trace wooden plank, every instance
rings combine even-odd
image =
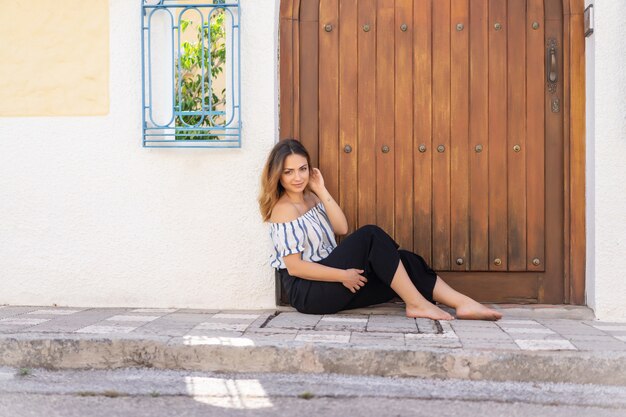
[[[526,145],[526,13],[526,0],[508,0],[508,17],[507,21],[508,53],[507,61],[508,71],[507,94],[508,105],[507,130],[507,163],[508,173],[507,177],[508,199],[508,271],[522,271],[526,269],[526,159],[527,152]]]
[[[406,31],[397,31],[395,44],[395,155],[395,237],[398,244],[403,248],[413,251],[413,72],[412,51],[414,26],[413,21],[413,0],[396,0],[395,15],[395,24],[396,28],[407,25]]]
[[[293,41],[292,46],[292,55],[293,63],[292,65],[293,75],[293,137],[299,139],[300,139],[300,37],[299,12],[300,0],[294,1],[292,21],[293,23],[292,30]]]
[[[282,19],[286,19],[291,20],[293,16],[294,4],[294,2],[300,1],[298,0],[281,0],[280,3],[280,18]]]
[[[497,271],[507,271],[507,166],[507,23],[507,17],[506,2],[499,0],[489,0],[489,153],[489,238],[490,270]],[[500,29],[496,30],[496,24],[500,24]]]
[[[563,216],[564,230],[563,234],[564,250],[568,257],[564,259],[565,278],[564,287],[570,290],[571,286],[571,268],[572,264],[569,255],[571,252],[571,209],[570,205],[571,190],[569,186],[570,182],[570,158],[566,158],[565,155],[571,155],[570,142],[570,98],[569,94],[570,90],[570,53],[569,46],[571,42],[570,37],[570,16],[564,16],[558,35],[554,34],[549,38],[558,39],[558,55],[557,62],[562,64],[558,76],[559,78],[557,94],[550,97],[553,103],[556,95],[561,104],[560,114],[562,114],[560,127],[562,128],[563,142],[563,155],[562,174],[564,178],[563,189],[563,197],[564,203]],[[571,301],[571,294],[569,290],[564,291],[565,302],[569,304]],[[550,108],[550,103],[547,103],[547,108]],[[547,134],[547,138],[552,139]],[[548,143],[552,142],[548,139]],[[552,174],[548,171],[548,175]]]
[[[339,5],[339,128],[339,142],[340,146],[339,155],[339,202],[347,218],[350,232],[354,231],[357,218],[357,153],[354,149],[358,149],[357,142],[357,95],[353,93],[357,90],[357,0],[340,0]],[[349,153],[344,151],[345,146],[350,146],[353,150]]]
[[[377,15],[376,98],[377,111],[376,116],[377,133],[376,138],[376,154],[377,224],[392,236],[394,231],[394,159],[395,148],[394,134],[394,76],[395,72],[394,61],[394,48],[390,47],[395,42],[394,13],[394,5],[392,1],[379,0],[377,4]],[[381,152],[384,145],[391,150],[387,153]]]
[[[470,0],[470,7],[470,116],[469,120],[470,150],[470,211],[471,271],[489,271],[488,212],[489,214],[488,163],[489,159],[488,136],[489,121],[488,104],[488,37],[489,31],[488,0]],[[477,152],[476,146],[481,146]]]
[[[433,2],[433,133],[433,201],[433,267],[438,270],[449,270],[450,266],[450,12],[450,0],[439,0]],[[437,150],[439,146],[443,147],[441,152]]]
[[[300,89],[300,139],[310,153],[312,166],[316,167],[319,165],[318,150],[319,145],[318,130],[319,119],[318,115],[319,61],[318,39],[319,11],[319,0],[301,0],[300,17]]]
[[[543,0],[528,0],[528,9],[526,26],[527,36],[527,100],[526,104],[527,142],[526,174],[527,214],[527,253],[526,266],[527,270],[541,271],[545,269],[545,154],[544,117],[545,107],[544,103],[545,79],[544,13]],[[539,28],[534,30],[532,26],[534,22],[539,22]],[[532,259],[539,259],[540,265],[534,265]]]
[[[585,229],[585,92],[585,48],[583,12],[584,3],[578,0],[572,2],[569,32],[570,68],[570,155],[565,155],[570,161],[570,228],[571,244],[569,256],[571,265],[570,303],[584,306],[585,300],[585,256],[586,252]]]
[[[299,20],[300,11],[301,3],[302,0],[293,0],[291,18],[292,16],[292,20],[297,21]]]
[[[280,91],[279,96],[280,110],[279,133],[281,139],[289,138],[293,138],[293,42],[293,21],[289,18],[281,18],[280,23],[280,53],[279,60],[280,82]]]
[[[280,80],[279,93],[280,112],[279,117],[279,138],[282,139],[293,137],[293,37],[293,2],[298,0],[281,0],[280,5],[280,13],[279,30],[280,34],[279,75]],[[278,273],[276,273],[275,281],[276,297],[279,303],[288,305],[288,295],[282,286]]]
[[[569,144],[563,128],[569,125],[563,122],[567,119],[568,110],[563,95],[563,88],[568,84],[567,71],[563,71],[569,64],[563,51],[563,20],[561,0],[546,0],[544,9],[545,13],[545,42],[550,39],[555,39],[558,45],[557,52],[557,61],[559,65],[557,89],[555,93],[551,93],[544,86],[545,112],[545,193],[546,199],[545,206],[546,276],[539,289],[539,303],[568,303],[567,294],[563,289],[569,287],[569,282],[563,282],[569,277],[569,260],[566,256],[569,252],[569,228],[562,225],[569,225],[568,211],[565,207],[568,200],[568,179],[566,166],[569,161],[563,156],[569,153]],[[551,103],[553,98],[558,99],[561,107],[558,112],[552,112]],[[546,80],[545,72],[542,80]]]
[[[585,0],[563,0],[564,6],[568,5],[567,9],[564,10],[564,14],[579,15],[584,15],[584,7]],[[576,28],[570,28],[571,31],[570,34],[577,33],[584,33],[584,22],[575,21],[570,23],[575,24]],[[570,49],[574,44],[570,43]]]
[[[299,10],[300,8],[299,19],[300,22],[319,22],[319,6],[320,0],[299,0],[300,2]]]
[[[416,150],[421,146],[426,147],[424,152],[415,152],[414,177],[414,251],[422,256],[428,263],[432,263],[432,158],[434,150],[432,143],[432,14],[432,0],[416,0],[414,10],[414,75],[415,79],[414,98],[414,146]]]
[[[319,18],[319,49],[324,52],[319,55],[319,98],[324,101],[319,110],[319,126],[320,142],[319,147],[320,169],[324,177],[326,187],[333,197],[338,198],[339,182],[339,158],[338,151],[339,141],[338,134],[339,122],[338,118],[339,114],[338,75],[339,65],[338,54],[339,50],[338,5],[337,0],[320,0]],[[325,31],[325,25],[330,25],[331,31]]]
[[[440,274],[443,279],[454,289],[473,298],[482,303],[500,303],[533,304],[538,303],[537,297],[539,285],[542,279],[542,273],[538,272],[509,272],[491,273],[487,274],[483,272],[445,272]]]
[[[470,243],[469,232],[469,113],[469,0],[452,0],[450,28],[451,32],[451,106],[451,144],[450,148],[451,170],[450,176],[451,182],[451,259],[450,264],[452,270],[469,270],[470,261],[469,256]]]
[[[583,0],[564,0],[563,40],[562,44],[563,56],[563,95],[562,104],[564,136],[564,160],[563,173],[565,177],[564,192],[565,204],[563,221],[566,227],[564,232],[565,250],[565,303],[584,304],[585,272],[585,186],[584,99],[584,58],[583,15],[584,5]]]
[[[358,5],[358,55],[357,59],[358,71],[358,144],[356,149],[358,163],[358,226],[370,224],[376,224],[376,101],[376,68],[374,64],[376,60],[376,0],[359,0]],[[361,28],[367,24],[371,27],[367,33]]]

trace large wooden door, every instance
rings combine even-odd
[[[372,222],[384,228],[402,247],[419,253],[454,287],[486,302],[559,303],[567,301],[565,270],[566,211],[564,195],[566,184],[564,127],[568,113],[564,108],[565,79],[563,46],[564,16],[562,0],[291,0],[283,3],[281,25],[281,137],[296,137],[305,143],[324,175],[329,189],[346,212],[351,230]]]

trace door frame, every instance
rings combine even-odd
[[[563,220],[564,224],[564,300],[564,304],[585,305],[586,232],[585,217],[585,101],[585,48],[584,25],[584,0],[562,0],[563,8],[563,58],[564,76],[563,88],[564,176],[563,200],[564,204]],[[302,8],[310,9],[318,4],[320,0],[280,0],[279,35],[279,135],[281,139],[288,138],[300,139],[300,55],[299,51],[300,35],[300,12]],[[279,283],[276,291],[281,292]]]

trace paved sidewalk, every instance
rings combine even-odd
[[[289,309],[266,311],[226,311],[185,309],[75,308],[0,306],[0,366],[62,368],[117,368],[139,366],[159,368],[230,372],[327,372],[364,375],[409,376],[444,378],[591,383],[626,385],[626,323],[597,322],[589,309],[572,307],[541,307],[497,306],[506,316],[497,322],[455,320],[450,322],[405,318],[402,305],[386,304],[332,315],[304,315]]]

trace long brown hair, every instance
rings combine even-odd
[[[308,152],[304,146],[298,141],[294,139],[285,139],[280,141],[274,146],[269,155],[264,167],[261,180],[261,189],[258,200],[260,211],[264,221],[268,221],[271,215],[272,210],[285,191],[283,186],[280,183],[280,179],[284,166],[284,162],[287,156],[294,154],[305,157],[310,168],[310,157]]]

